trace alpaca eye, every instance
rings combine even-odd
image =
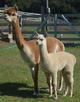
[[[12,15],[13,16],[15,16],[14,12]]]
[[[39,39],[42,41],[43,41],[43,39]]]

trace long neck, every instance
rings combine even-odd
[[[43,44],[44,45],[41,45],[39,46],[40,50],[41,59],[43,60],[48,59],[48,53],[47,49],[46,38]]]
[[[15,41],[16,41],[18,48],[22,48],[24,40],[21,30],[19,25],[19,21],[17,17],[15,22],[14,20],[12,23],[12,29]]]

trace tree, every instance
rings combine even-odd
[[[51,12],[54,13],[76,13],[80,11],[80,0],[48,0],[49,2],[49,7],[51,8]],[[46,5],[45,1],[47,0],[0,0],[1,3],[1,1],[5,1],[5,3],[9,6],[14,6],[12,5],[17,4],[19,8],[19,10],[27,11],[40,13],[41,11],[41,5],[43,5],[45,10],[46,10],[45,7],[46,9]]]
[[[0,7],[4,7],[5,4],[5,0],[0,0]]]

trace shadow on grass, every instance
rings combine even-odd
[[[3,83],[1,84],[0,85],[0,96],[4,96],[5,95],[9,96],[13,96],[25,98],[40,98],[43,96],[37,96],[39,97],[34,96],[32,91],[33,89],[33,87],[26,85],[28,84],[20,83]]]

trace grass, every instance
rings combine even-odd
[[[38,97],[34,97],[32,94],[33,84],[30,71],[27,65],[22,59],[20,55],[19,51],[16,46],[12,45],[11,45],[7,43],[6,45],[4,44],[0,44],[0,102],[54,102],[56,101],[52,99],[47,96],[49,95],[45,88],[46,86],[47,88],[45,77],[42,71],[40,69],[39,76],[39,81],[40,95]],[[74,94],[73,98],[71,98],[68,96],[64,97],[62,96],[62,92],[58,94],[59,98],[57,101],[58,102],[79,102],[80,100],[80,47],[74,47],[76,48],[69,47],[67,48],[66,49],[66,50],[72,53],[76,56],[77,60],[77,61],[74,72],[74,77],[75,81],[74,86]]]

